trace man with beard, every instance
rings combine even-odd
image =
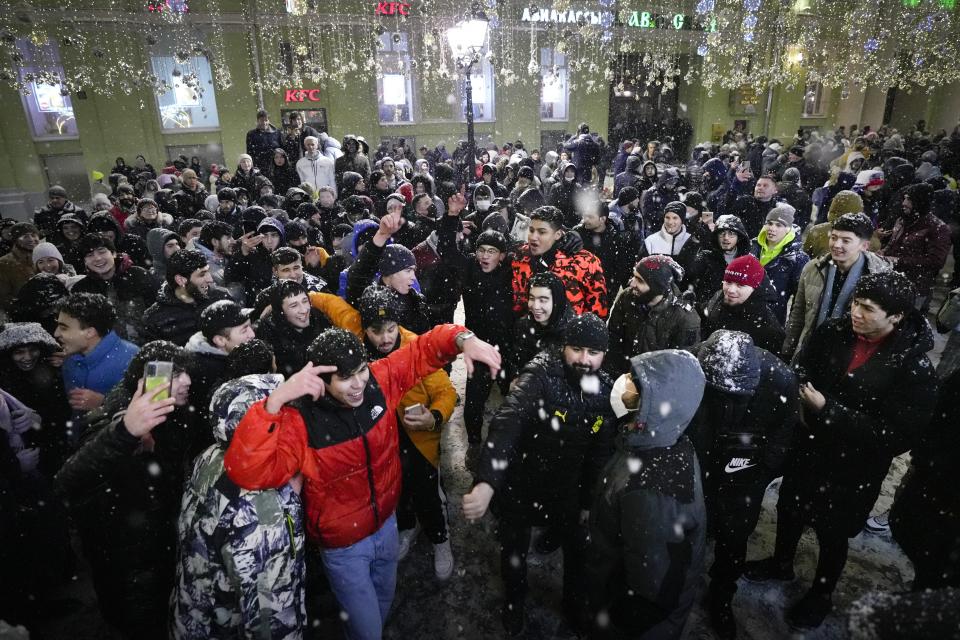
[[[116,196],[116,203],[110,208],[109,213],[117,222],[124,229],[127,219],[135,215],[138,199],[134,188],[128,184],[122,184],[117,187]]]
[[[237,226],[241,224],[240,209],[237,204],[238,197],[235,189],[228,187],[223,187],[217,191],[216,197],[218,205],[215,214],[216,220],[233,226]]]
[[[305,151],[303,155],[296,163],[296,170],[301,182],[310,183],[317,191],[322,187],[331,188],[336,198],[336,184],[335,163],[333,159],[322,153],[319,148],[319,138],[312,136],[306,136],[303,142]]]
[[[277,372],[289,377],[301,369],[307,363],[307,348],[321,332],[332,326],[330,320],[319,310],[312,307],[308,290],[299,282],[292,280],[280,280],[263,292],[267,297],[271,310],[269,315],[261,320],[256,331],[256,336],[272,345],[277,365]]]
[[[231,225],[220,221],[213,221],[204,225],[198,238],[188,244],[187,248],[198,251],[206,258],[214,284],[218,287],[225,288],[235,300],[243,298],[243,287],[235,284],[228,285],[224,276],[226,267],[235,246],[236,241],[233,236],[233,229]]]
[[[704,310],[701,328],[703,336],[708,336],[718,329],[725,329],[744,332],[750,335],[756,345],[776,354],[782,346],[785,335],[781,325],[763,298],[762,291],[756,291],[764,283],[765,273],[761,264],[754,256],[749,254],[733,259],[724,272],[722,289],[713,296]]]
[[[165,280],[160,289],[156,302],[146,311],[144,318],[147,340],[167,340],[182,347],[197,330],[201,312],[212,303],[229,298],[227,291],[214,286],[213,279],[205,257],[201,252],[192,250],[180,250],[168,258]]]
[[[10,252],[0,258],[0,311],[9,312],[9,305],[19,290],[35,272],[32,256],[34,248],[39,244],[40,238],[38,228],[33,223],[16,223],[11,229],[11,236],[13,240],[13,245]]]
[[[647,352],[665,349],[681,349],[689,347],[700,340],[700,318],[691,305],[677,298],[674,292],[674,283],[682,279],[684,270],[669,256],[653,255],[640,260],[635,267],[628,287],[622,290],[613,305],[608,323],[611,343],[604,367],[611,375],[618,376],[628,371],[630,358]]]
[[[55,232],[57,222],[63,215],[72,213],[85,222],[87,218],[86,212],[69,201],[67,192],[62,186],[54,185],[48,191],[48,204],[34,213],[34,222],[41,236],[45,237]]]
[[[525,621],[524,604],[527,587],[527,557],[532,526],[552,525],[563,538],[563,612],[574,629],[581,628],[586,605],[583,587],[583,559],[586,543],[584,527],[598,473],[611,453],[616,421],[609,401],[613,381],[601,368],[609,340],[606,326],[595,314],[587,313],[574,319],[566,328],[562,348],[541,352],[525,367],[508,396],[491,420],[474,487],[463,499],[463,513],[470,521],[482,518],[496,493],[501,549],[501,572],[505,587],[505,600],[501,619],[505,630],[511,637],[522,634]]]

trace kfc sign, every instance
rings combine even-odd
[[[286,89],[284,100],[287,103],[299,102],[297,103],[308,102],[320,102],[320,93],[318,89]]]
[[[375,8],[375,15],[395,15],[408,16],[410,12],[411,6],[409,3],[401,2],[378,2]]]

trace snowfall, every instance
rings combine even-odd
[[[449,518],[456,568],[453,577],[444,583],[434,578],[432,545],[421,535],[405,560],[400,563],[396,597],[384,637],[393,640],[436,639],[494,639],[504,637],[499,614],[500,599],[499,556],[490,513],[479,523],[468,523],[460,512],[461,499],[473,483],[466,466],[466,436],[462,416],[463,406],[459,403],[442,437],[442,473],[449,502]],[[889,535],[861,532],[850,544],[849,559],[834,596],[835,610],[819,629],[803,634],[791,630],[783,620],[784,609],[803,594],[813,578],[818,547],[811,531],[806,532],[801,542],[795,564],[797,581],[762,585],[742,582],[733,603],[741,639],[758,640],[796,638],[819,640],[848,638],[847,612],[855,600],[871,591],[898,592],[908,590],[913,577],[912,565]],[[530,553],[528,620],[523,637],[530,640],[563,640],[576,637],[560,616],[562,553],[557,551],[547,556]],[[51,622],[43,637],[74,640],[102,640],[116,637],[100,619],[88,572],[82,572],[75,582],[56,597],[80,600],[79,611]],[[768,486],[759,523],[749,541],[748,560],[772,554],[775,537],[775,510],[780,479]],[[909,466],[909,453],[894,460],[873,513],[882,513],[889,508],[902,475]],[[714,639],[705,611],[699,604],[692,613],[683,637],[689,640]],[[342,638],[334,608],[329,605],[330,615],[315,621],[308,638]],[[460,397],[464,397],[465,370],[461,359],[454,364],[451,377]],[[495,385],[487,406],[488,416],[503,401]],[[0,639],[28,637],[0,623]],[[935,333],[938,342],[930,355],[936,364],[946,338]],[[462,321],[462,304],[457,319]]]

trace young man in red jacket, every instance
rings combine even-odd
[[[494,377],[500,366],[499,352],[460,325],[440,325],[381,359],[368,364],[362,343],[352,333],[339,329],[328,329],[309,346],[309,364],[276,389],[267,399],[253,405],[239,425],[224,460],[228,476],[241,487],[252,490],[281,487],[299,472],[305,480],[303,491],[308,537],[319,545],[329,581],[344,614],[349,639],[379,640],[394,595],[399,544],[395,513],[400,493],[401,479],[396,408],[404,394],[430,372],[436,371],[463,353],[469,375],[476,361],[488,365]]]

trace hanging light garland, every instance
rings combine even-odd
[[[595,0],[590,10],[569,0],[555,0],[550,4],[482,0],[477,5],[491,20],[491,39],[486,58],[498,83],[509,86],[558,76],[557,66],[541,70],[540,49],[548,47],[565,58],[571,90],[606,91],[617,76],[640,87],[674,90],[680,81],[699,84],[709,91],[750,86],[758,92],[775,85],[792,89],[814,81],[841,89],[841,98],[866,86],[927,90],[960,80],[960,17],[954,0],[697,0],[687,5],[692,15],[658,14],[636,10],[625,0]],[[219,0],[207,0],[204,15],[191,13],[187,0],[155,0],[144,5],[144,14],[131,16],[126,0],[109,0],[99,5],[96,17],[82,0],[67,0],[55,8],[40,8],[23,1],[0,14],[0,81],[25,94],[36,83],[59,85],[64,94],[81,90],[108,94],[159,93],[171,90],[169,78],[160,78],[151,67],[150,56],[171,55],[177,64],[177,79],[199,94],[207,88],[194,67],[197,58],[207,58],[214,78],[205,82],[223,90],[232,88],[238,65],[251,65],[253,44],[243,57],[226,47],[226,31],[240,31],[256,25],[260,64],[259,75],[249,68],[252,89],[274,90],[306,82],[334,88],[354,78],[373,80],[384,73],[381,37],[384,33],[406,33],[411,69],[423,83],[452,82],[457,73],[447,51],[444,32],[461,18],[445,0],[423,0],[407,15],[379,16],[372,29],[370,15],[357,15],[356,3],[345,0],[287,0],[285,14],[252,3],[240,17],[223,13]],[[535,16],[551,11],[550,19],[521,20],[520,14]]]

